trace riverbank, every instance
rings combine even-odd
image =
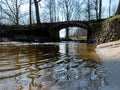
[[[99,56],[100,56],[102,65],[108,74],[107,77],[109,79],[105,80],[110,83],[108,85],[107,84],[105,88],[108,88],[104,90],[120,90],[120,78],[119,80],[120,72],[120,41],[114,41],[112,42],[101,44],[96,47],[96,51]]]
[[[96,47],[96,50],[100,57],[106,59],[119,59],[120,57],[120,40],[116,41],[115,41],[107,43],[101,44]]]
[[[110,42],[115,41],[120,39],[120,22],[119,24],[120,20],[120,15],[116,15],[112,16],[103,20],[104,21],[98,22],[94,22],[90,23],[90,26],[93,31],[92,30],[93,34],[92,32],[93,35],[93,38],[94,42],[98,43],[99,44]]]

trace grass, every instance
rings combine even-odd
[[[72,40],[87,40],[87,36],[79,36],[78,38],[76,37],[71,37]]]
[[[113,16],[112,16],[106,19],[107,20],[111,21],[112,20],[119,18],[120,18],[120,15],[115,15]]]
[[[92,33],[94,33],[100,30],[101,25],[104,25],[105,22],[110,22],[116,19],[120,19],[120,15],[113,15],[115,16],[111,16],[111,17],[100,20],[97,21],[93,20],[89,21],[89,25],[92,31]]]

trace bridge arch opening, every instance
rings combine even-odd
[[[88,31],[89,30],[79,27],[67,27],[68,29],[68,33],[69,37],[68,35],[69,39],[69,40],[80,41],[87,41]],[[59,38],[62,40],[67,40],[66,35],[67,31],[66,33],[66,28],[62,28],[64,29],[60,29],[59,32]]]

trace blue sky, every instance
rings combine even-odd
[[[103,8],[106,8],[108,11],[109,4],[109,0],[103,0]],[[111,0],[112,4],[112,8],[116,8],[118,5],[119,0]],[[28,11],[29,5],[30,4],[26,4],[22,6],[22,11],[25,11],[23,12]],[[41,1],[42,6],[44,7],[44,1],[45,0]]]
[[[109,0],[103,0],[103,6],[109,6]],[[117,5],[118,5],[119,0],[111,0],[112,4]]]
[[[111,0],[111,5],[112,9],[115,8],[117,8],[119,1],[120,0]],[[102,4],[103,2],[103,8],[107,8],[108,10],[109,4],[109,0],[103,0]]]

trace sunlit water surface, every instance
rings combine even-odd
[[[8,44],[0,44],[0,90],[100,90],[101,86],[105,84],[105,76],[106,72],[102,69],[101,64],[99,61],[99,57],[97,55],[94,50],[96,46],[93,44],[88,44],[74,43],[68,42],[66,43],[53,43],[33,44],[24,44],[20,43]]]

